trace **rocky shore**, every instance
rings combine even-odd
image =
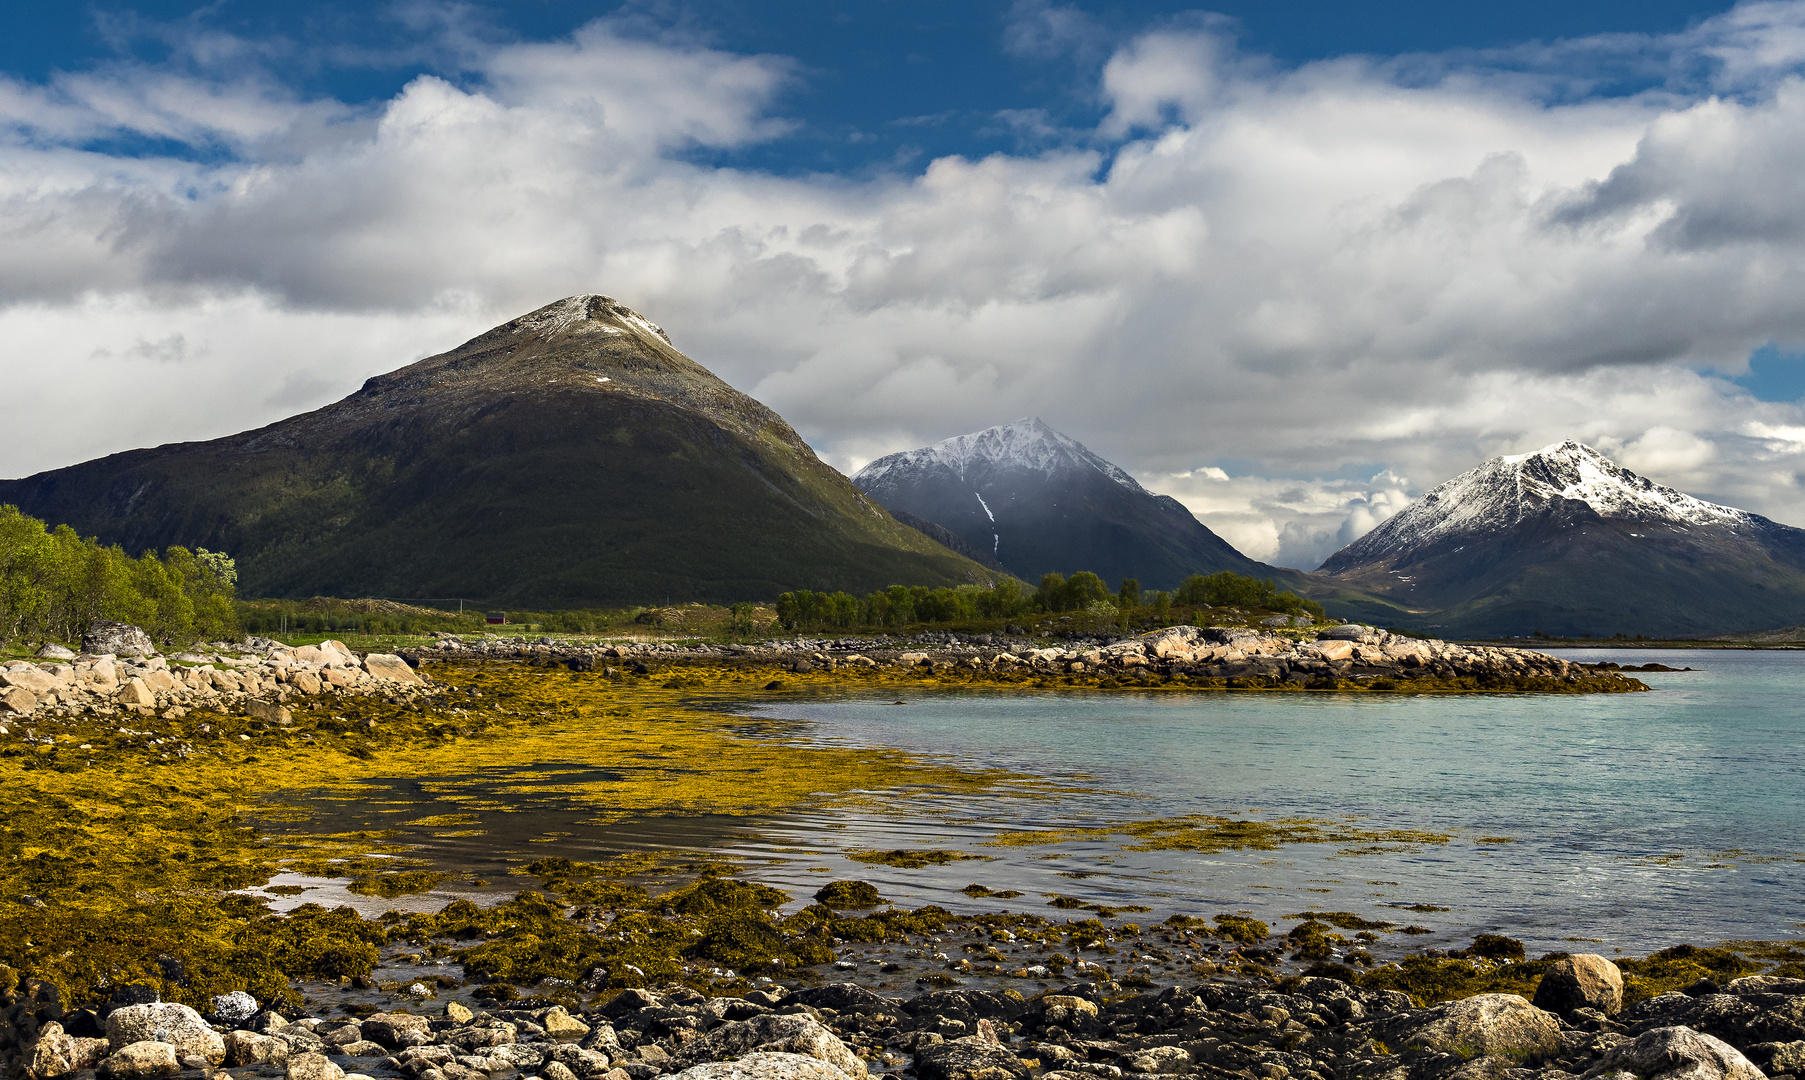
[[[251,638],[238,645],[216,642],[170,656],[159,655],[147,636],[135,627],[110,624],[89,635],[80,653],[58,645],[45,645],[35,661],[13,661],[0,666],[0,717],[65,716],[91,712],[148,715],[176,721],[194,710],[237,713],[283,724],[292,719],[288,701],[341,695],[398,694],[411,698],[436,692],[405,660],[394,654],[371,653],[360,656],[336,640],[295,648],[268,639]]]
[[[548,638],[493,638],[469,642],[447,633],[433,648],[402,652],[412,663],[431,658],[498,658],[567,665],[574,670],[646,670],[653,663],[737,662],[777,666],[795,672],[849,668],[879,668],[1102,677],[1138,681],[1184,679],[1221,680],[1223,685],[1364,685],[1380,689],[1461,679],[1551,681],[1579,687],[1588,679],[1617,684],[1626,682],[1616,665],[1584,665],[1526,649],[1459,644],[1401,636],[1357,623],[1317,630],[1286,631],[1215,627],[1173,626],[1127,638],[1070,640],[1054,646],[994,635],[933,634],[908,639],[856,638],[773,640],[753,645],[681,645],[665,643],[580,644]]]
[[[451,1080],[779,1080],[861,1080],[884,1073],[928,1080],[1119,1080],[1123,1077],[1201,1077],[1210,1080],[1562,1080],[1609,1076],[1672,1080],[1752,1080],[1805,1075],[1805,980],[1757,975],[1719,985],[1708,979],[1625,1006],[1623,975],[1603,956],[1562,956],[1546,965],[1531,999],[1493,992],[1420,1007],[1405,992],[1358,987],[1336,978],[1297,976],[1279,981],[1224,976],[1132,993],[1107,980],[1049,987],[1029,998],[1013,990],[939,989],[900,999],[848,981],[792,989],[773,984],[730,997],[709,997],[683,986],[621,990],[589,1006],[520,1002],[479,1012],[461,1004],[324,1017],[264,1008],[242,991],[215,997],[205,1017],[187,1006],[149,1001],[151,987],[123,987],[108,1007],[64,1010],[50,985],[29,979],[0,999],[0,1041],[11,1078],[130,1080],[143,1077]]]

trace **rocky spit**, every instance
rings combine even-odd
[[[1526,649],[1459,644],[1401,636],[1357,623],[1316,630],[1288,631],[1214,627],[1173,626],[1126,638],[1070,640],[1058,645],[1039,645],[1028,639],[991,635],[931,634],[908,639],[856,638],[773,640],[754,645],[680,645],[668,643],[577,644],[544,637],[469,641],[447,634],[430,649],[403,651],[410,660],[457,657],[519,659],[600,671],[619,661],[624,668],[640,669],[657,662],[736,660],[775,665],[793,671],[889,667],[1106,676],[1139,680],[1185,676],[1218,679],[1258,679],[1266,683],[1310,683],[1332,678],[1356,681],[1481,678],[1542,678],[1573,683],[1619,669],[1614,665],[1584,665]]]
[[[683,987],[623,990],[592,1008],[552,1005],[474,1011],[463,1004],[326,1019],[273,1011],[241,992],[215,997],[206,1016],[184,1005],[146,1001],[148,988],[124,987],[107,1008],[63,1011],[51,986],[30,980],[0,999],[0,1041],[10,1078],[132,1080],[145,1077],[460,1080],[861,1080],[887,1074],[925,1080],[1119,1080],[1124,1077],[1201,1077],[1210,1080],[1560,1080],[1612,1077],[1670,1080],[1752,1080],[1805,1075],[1805,980],[1752,975],[1719,987],[1707,980],[1624,1007],[1622,973],[1604,957],[1580,954],[1553,963],[1530,1000],[1513,994],[1485,994],[1420,1008],[1398,991],[1362,989],[1333,978],[1219,979],[1126,995],[1116,983],[1075,983],[1026,998],[1011,990],[942,989],[899,1000],[847,981],[791,990],[776,985],[713,999]]]
[[[243,715],[280,724],[292,719],[286,704],[298,698],[378,694],[416,696],[435,691],[401,656],[371,652],[361,657],[338,641],[294,648],[267,639],[251,638],[237,646],[217,641],[199,650],[161,656],[138,628],[113,624],[86,640],[81,653],[56,645],[45,646],[35,661],[13,661],[0,666],[0,717],[67,716],[92,712],[149,715],[178,720],[194,709]]]

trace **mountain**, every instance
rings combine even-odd
[[[939,585],[991,580],[998,576],[897,521],[817,457],[782,418],[675,349],[662,329],[607,296],[569,297],[491,330],[458,348],[374,378],[349,397],[313,412],[228,438],[132,451],[15,481],[0,481],[0,501],[135,551],[174,544],[227,551],[238,559],[244,596],[452,598],[531,608],[621,605],[654,601],[767,599],[792,588],[868,591],[896,583]]]
[[[1095,571],[1113,586],[1121,577],[1137,578],[1146,589],[1172,589],[1190,574],[1227,571],[1291,582],[1303,575],[1249,560],[1205,527],[1176,499],[1147,491],[1127,473],[1034,417],[875,460],[854,475],[853,484],[893,511],[938,524],[1026,580],[1035,581],[1045,572]]]
[[[1644,634],[1665,637],[1734,633],[1805,622],[1805,531],[1689,496],[1626,470],[1585,445],[1567,440],[1530,453],[1496,458],[1447,482],[1332,557],[1313,576],[1396,603],[1403,625],[1439,626],[1444,636]]]

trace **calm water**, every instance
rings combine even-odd
[[[1639,695],[1410,697],[1306,694],[914,692],[899,706],[892,695],[795,698],[748,708],[757,715],[802,721],[800,738],[819,743],[897,747],[967,765],[1002,767],[1066,782],[1077,791],[1046,798],[872,797],[857,807],[753,822],[686,818],[597,827],[579,809],[548,800],[484,817],[485,837],[426,841],[425,856],[470,874],[535,857],[677,847],[744,856],[751,876],[790,889],[801,904],[825,879],[862,877],[898,903],[1042,910],[1052,896],[1155,909],[1141,919],[1242,910],[1276,923],[1305,908],[1349,911],[1435,930],[1408,940],[1412,947],[1467,941],[1476,931],[1503,931],[1545,951],[1595,941],[1594,949],[1640,952],[1684,941],[1805,937],[1805,652],[1568,650],[1569,658],[1695,667],[1695,672],[1640,675],[1655,691]],[[1449,832],[1453,840],[1351,855],[1343,843],[1238,852],[1126,851],[1127,836],[1010,848],[989,844],[1001,830],[1090,826],[1194,813],[1343,820],[1364,828]],[[851,851],[933,847],[981,857],[911,870],[857,863]],[[1011,901],[974,901],[957,890],[972,883],[1024,893]],[[394,781],[393,796],[431,800],[419,781]],[[329,885],[304,899],[346,900]],[[771,737],[798,738],[798,726],[783,723]],[[366,815],[368,804],[329,812]],[[413,800],[409,814],[434,812]]]
[[[1450,940],[1497,929],[1549,949],[1580,939],[1634,952],[1687,940],[1805,936],[1805,652],[1572,650],[1569,658],[1695,667],[1695,672],[1642,675],[1654,693],[1573,697],[1376,697],[1290,694],[1088,695],[922,694],[903,706],[857,699],[784,703],[765,712],[810,720],[822,741],[897,746],[953,759],[1063,777],[1121,793],[1074,797],[1039,806],[910,805],[786,822],[765,830],[776,842],[739,845],[748,853],[788,852],[792,858],[763,876],[804,885],[812,876],[794,856],[856,847],[941,846],[999,857],[926,870],[892,870],[827,859],[812,863],[878,880],[889,895],[951,903],[968,881],[1022,890],[1019,908],[1045,892],[1198,913],[1244,909],[1275,918],[1311,906],[1430,926]],[[1361,826],[1453,832],[1453,842],[1379,854],[1346,855],[1339,844],[1220,854],[1125,851],[1126,838],[1025,849],[982,846],[999,826],[1052,826],[1202,812],[1356,819]],[[1446,913],[1399,910],[1412,903],[1447,907]]]

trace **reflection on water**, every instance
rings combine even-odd
[[[360,801],[310,800],[321,813],[307,831],[399,828],[420,856],[459,875],[435,895],[392,902],[350,897],[362,908],[433,907],[452,894],[488,901],[535,882],[509,873],[546,854],[577,858],[672,849],[747,859],[749,874],[792,891],[798,906],[826,879],[862,877],[898,903],[1035,910],[1054,897],[1154,909],[1141,919],[1244,910],[1271,921],[1302,909],[1345,910],[1434,929],[1417,946],[1498,930],[1548,950],[1590,940],[1634,953],[1684,940],[1798,937],[1805,913],[1805,788],[1800,783],[1805,714],[1795,703],[1805,655],[1777,652],[1609,650],[1601,655],[1624,664],[1654,660],[1699,671],[1643,676],[1655,693],[1582,697],[920,692],[899,707],[887,696],[799,697],[749,707],[775,720],[763,737],[899,748],[964,764],[1022,770],[1076,788],[1049,798],[869,795],[848,806],[761,819],[688,817],[596,825],[592,810],[555,793],[471,800],[468,785],[449,790],[443,778],[385,782]],[[1127,851],[1131,838],[1069,838],[1043,846],[994,847],[999,831],[1090,825],[1199,813],[1348,820],[1365,827],[1451,833],[1448,844],[1306,844],[1270,851]],[[908,870],[854,861],[853,851],[940,848],[983,857]],[[972,884],[1022,892],[1014,901],[976,900],[958,890]],[[457,827],[395,823],[472,813]],[[299,897],[327,901],[348,897],[335,885]]]

